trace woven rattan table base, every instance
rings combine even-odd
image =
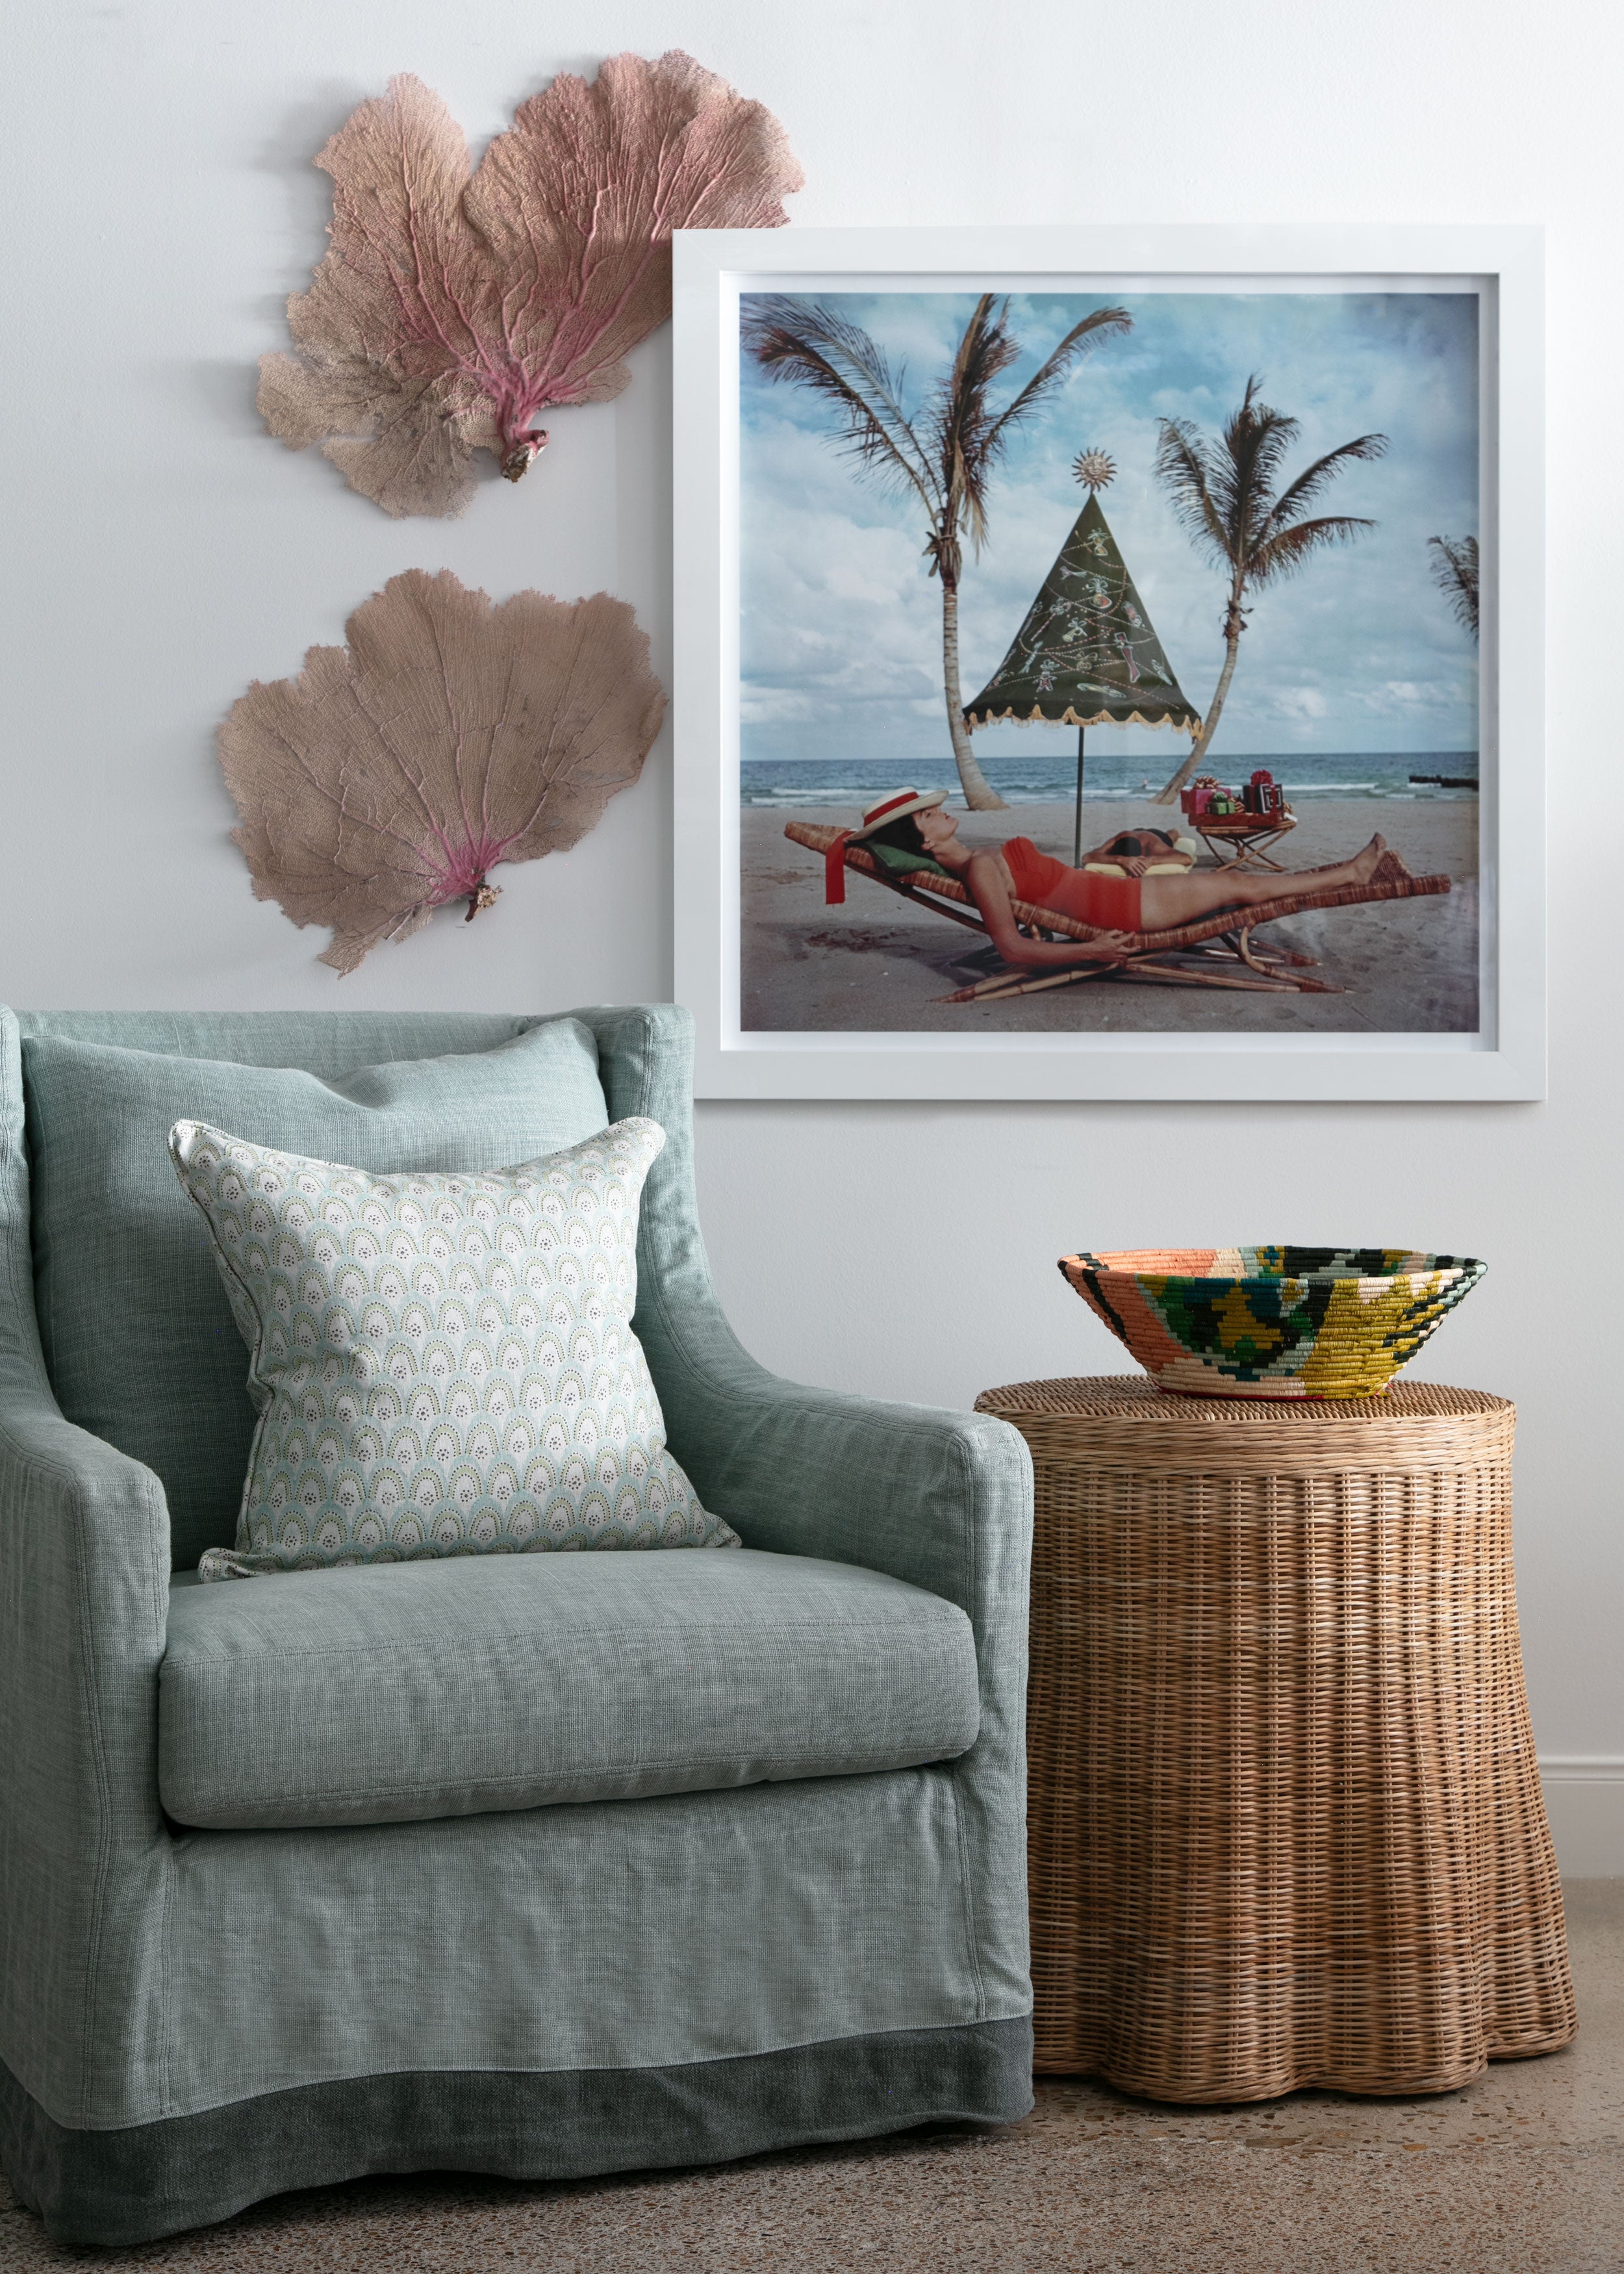
[[[1308,2086],[1383,2095],[1453,2090],[1494,2059],[1544,2053],[1568,2042],[1575,2025],[1560,1897],[1526,1710],[1509,1537],[1513,1405],[1486,1394],[1400,1382],[1376,1400],[1282,1405],[1163,1397],[1139,1376],[1023,1383],[983,1393],[977,1408],[1011,1420],[1029,1441],[1037,1473],[1028,1729],[1030,1892],[1038,2069],[1099,2074],[1127,2091],[1186,2103],[1260,2099]]]

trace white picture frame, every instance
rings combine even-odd
[[[674,992],[696,1020],[696,1094],[703,1097],[1357,1100],[1530,1100],[1545,1095],[1544,782],[1543,233],[1532,226],[1141,226],[679,232],[674,241]],[[1482,1022],[1477,1035],[1019,1033],[745,1032],[740,1022],[740,300],[741,292],[1062,290],[1111,295],[1183,289],[1242,290],[1477,290],[1480,312],[1479,485],[1482,558],[1479,733]]]

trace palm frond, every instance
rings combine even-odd
[[[1293,480],[1274,502],[1269,518],[1272,530],[1288,525],[1298,519],[1304,509],[1349,461],[1369,461],[1381,458],[1388,446],[1388,437],[1382,433],[1368,433],[1323,456]]]
[[[1299,569],[1314,552],[1347,541],[1376,526],[1374,520],[1350,516],[1330,516],[1297,523],[1291,528],[1276,531],[1253,550],[1248,564],[1249,581],[1257,587],[1287,577]]]
[[[821,304],[809,305],[786,296],[765,296],[748,308],[741,327],[741,342],[771,378],[802,384],[830,405],[843,422],[840,443],[869,472],[914,489],[934,517],[942,503],[929,458],[901,404],[902,372],[894,373],[871,336]]]
[[[1228,531],[1219,515],[1211,493],[1207,460],[1194,423],[1164,418],[1160,420],[1160,435],[1155,461],[1156,474],[1169,493],[1176,515],[1194,539],[1210,549],[1219,565],[1230,563]]]
[[[992,440],[996,425],[988,400],[991,385],[1019,358],[1019,350],[1007,326],[1007,300],[1000,305],[991,294],[982,295],[965,328],[950,373],[936,385],[928,418],[928,431],[948,506],[945,530],[951,542],[967,531],[978,553],[987,531],[986,505],[988,474],[997,452]]]
[[[1094,310],[1066,335],[995,422],[989,438],[989,450],[1001,452],[1004,445],[1004,433],[1055,390],[1082,356],[1089,352],[1103,338],[1119,335],[1132,329],[1133,320],[1128,311],[1116,305]]]
[[[1476,636],[1479,631],[1479,543],[1474,536],[1457,540],[1434,536],[1427,543],[1434,556],[1431,565],[1433,580],[1447,599],[1457,621]]]
[[[1243,403],[1224,427],[1222,452],[1214,454],[1211,484],[1214,507],[1227,531],[1229,558],[1238,566],[1247,561],[1265,531],[1275,479],[1285,454],[1299,432],[1299,422],[1256,400],[1261,380],[1254,374],[1248,381]]]

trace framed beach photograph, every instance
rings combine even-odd
[[[701,1096],[1493,1100],[1544,1095],[1542,305],[1540,233],[1526,228],[1138,228],[690,233],[675,238],[676,993],[696,1017]]]

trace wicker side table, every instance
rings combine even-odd
[[[1370,2095],[1456,2089],[1493,2059],[1543,2053],[1568,2043],[1575,2026],[1562,1910],[1524,1697],[1509,1537],[1513,1405],[1482,1393],[1402,1382],[1372,1400],[1288,1405],[1163,1397],[1138,1376],[1030,1382],[984,1392],[976,1406],[1011,1421],[1029,1441],[1037,1475],[1029,1704],[1029,1859],[1038,2070],[1096,2074],[1128,2091],[1180,2102],[1251,2101],[1312,2085]]]

